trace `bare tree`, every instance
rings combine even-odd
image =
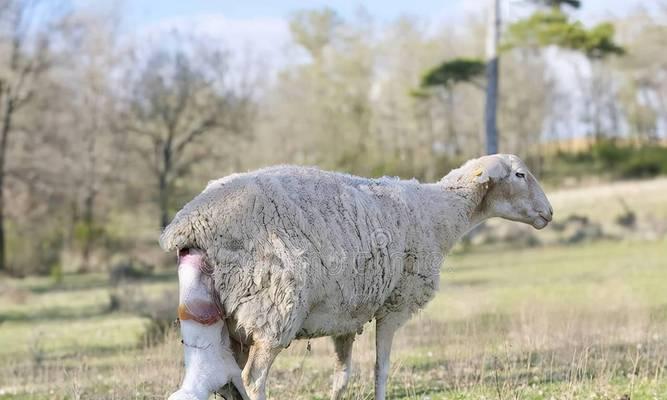
[[[34,98],[41,80],[54,63],[54,58],[51,46],[55,33],[59,32],[65,19],[64,8],[49,8],[41,0],[5,0],[0,8],[0,271],[6,269],[5,228],[5,196],[6,170],[8,151],[11,136],[17,132],[15,124],[17,113],[21,112]]]
[[[69,162],[66,169],[71,185],[69,189],[73,206],[71,229],[74,233],[74,244],[81,253],[81,270],[89,270],[91,266],[91,254],[96,243],[104,232],[101,220],[107,207],[103,209],[100,198],[108,198],[118,180],[117,173],[123,155],[122,137],[115,135],[111,125],[115,111],[115,99],[112,90],[114,71],[123,60],[123,54],[117,43],[116,19],[114,15],[81,15],[78,19],[85,29],[86,35],[69,51],[75,53],[76,61],[72,67],[65,71],[61,80],[66,87],[62,89],[68,93],[67,99],[63,105],[67,116],[65,137]]]
[[[185,176],[195,162],[208,154],[209,146],[201,141],[205,136],[214,134],[220,139],[248,131],[247,110],[251,105],[251,96],[245,89],[250,85],[235,85],[234,72],[229,69],[229,56],[226,52],[203,45],[204,41],[197,42],[189,39],[176,38],[174,46],[166,48],[153,48],[145,61],[139,59],[133,68],[140,72],[130,82],[132,89],[126,102],[119,127],[133,136],[132,146],[149,165],[150,171],[156,179],[160,226],[164,227],[168,224],[170,217],[171,200],[174,182],[179,178]]]

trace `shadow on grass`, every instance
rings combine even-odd
[[[464,287],[462,288],[477,287],[487,285],[493,282],[492,280],[488,279],[476,279],[452,279],[443,284],[444,287],[451,288],[455,288]]]
[[[64,292],[88,289],[94,289],[105,288],[113,286],[107,274],[93,273],[95,274],[77,274],[65,275],[61,283],[55,283],[49,279],[45,278],[34,283],[29,283],[23,286],[34,294],[42,294],[56,292]],[[173,281],[178,282],[177,269],[169,270],[164,269],[139,278],[128,279],[122,282],[137,283],[156,283]]]
[[[84,351],[74,345],[68,345],[45,354],[39,365],[35,365],[34,355],[27,353],[9,353],[3,356],[12,359],[11,363],[0,362],[0,376],[5,368],[9,368],[15,373],[26,373],[35,368],[39,368],[45,371],[51,369],[55,371],[80,366],[84,358],[95,359],[96,369],[101,371],[114,369],[118,354],[136,355],[141,348],[136,345],[129,345],[99,345],[87,346]]]
[[[72,306],[37,306],[31,307],[29,303],[20,310],[4,310],[0,307],[0,325],[4,322],[45,321],[66,319],[75,320],[82,320],[110,313],[116,310],[112,303],[111,295],[100,294],[99,301],[95,301],[95,305],[80,306],[76,303],[77,292],[94,289],[114,289],[128,284],[132,286],[140,287],[146,284],[169,282],[173,282],[175,287],[178,279],[175,271],[162,271],[142,278],[122,281],[116,286],[111,285],[107,276],[99,274],[83,275],[73,275],[66,279],[63,283],[57,284],[47,281],[41,281],[20,286],[34,294],[46,295],[51,294],[66,294],[72,296]]]
[[[26,322],[64,320],[84,320],[110,313],[109,304],[104,305],[84,308],[64,308],[59,306],[55,307],[47,307],[25,312],[16,311],[0,312],[0,324],[4,322]]]

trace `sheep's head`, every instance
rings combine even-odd
[[[497,217],[529,224],[538,229],[542,229],[552,220],[553,210],[545,194],[537,180],[530,172],[522,160],[515,155],[497,154],[483,157],[477,160],[478,165],[473,171],[473,179],[487,188],[485,195],[480,206],[483,213],[489,217]]]

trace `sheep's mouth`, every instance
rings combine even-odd
[[[542,215],[538,215],[538,217],[534,219],[532,224],[534,228],[540,230],[544,228],[548,225],[550,221]]]

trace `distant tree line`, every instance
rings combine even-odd
[[[96,14],[48,0],[8,0],[0,3],[0,270],[18,274],[59,270],[93,270],[107,267],[119,257],[157,258],[156,238],[173,213],[210,180],[233,172],[279,163],[306,164],[371,176],[390,175],[436,180],[462,160],[484,153],[484,62],[485,20],[474,15],[464,24],[432,30],[417,18],[404,17],[379,25],[364,11],[347,20],[329,9],[298,11],[289,20],[296,60],[277,69],[262,62],[261,55],[239,54],[221,46],[219,40],[173,31],[158,38],[132,37],[118,31],[122,14]],[[498,113],[500,150],[520,154],[538,166],[549,148],[575,140],[617,138],[643,144],[664,141],[667,124],[667,54],[662,47],[667,33],[667,13],[649,15],[640,11],[596,28],[584,28],[553,4],[548,8],[502,31]],[[569,37],[543,35],[544,24],[568,28]],[[603,53],[624,53],[623,57],[603,57]]]

